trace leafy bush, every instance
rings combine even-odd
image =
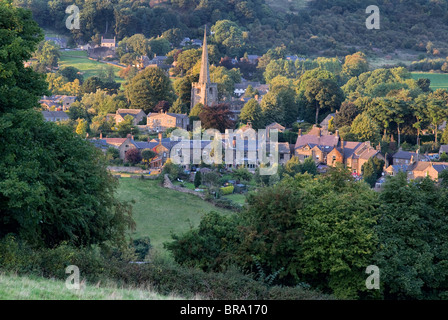
[[[226,186],[228,187],[224,187],[220,188],[220,191],[222,195],[228,195],[233,194],[234,190],[234,186]]]

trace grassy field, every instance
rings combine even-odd
[[[231,194],[223,197],[231,200],[233,200],[232,201],[241,205],[244,205],[246,202],[246,195],[242,194]]]
[[[128,289],[118,288],[112,284],[104,286],[98,287],[92,284],[82,284],[80,290],[70,290],[66,288],[64,281],[47,279],[36,277],[30,277],[0,274],[0,300],[179,300],[180,298],[173,296],[163,296],[155,293],[148,288],[142,288]]]
[[[434,90],[441,88],[442,89],[448,89],[448,74],[431,73],[417,72],[413,72],[411,76],[415,79],[424,78],[429,78],[431,82],[431,88]]]
[[[121,200],[135,200],[133,207],[133,215],[137,225],[136,230],[132,235],[135,238],[147,236],[149,237],[154,248],[160,251],[164,251],[162,243],[172,241],[171,232],[175,234],[181,234],[189,230],[191,226],[198,226],[201,218],[207,212],[214,211],[224,214],[232,214],[232,212],[224,209],[218,208],[196,196],[179,192],[173,190],[165,189],[159,185],[159,181],[133,179],[127,178],[121,178],[117,196]]]
[[[102,67],[104,69],[109,65],[97,61],[88,59],[87,52],[85,51],[73,51],[75,50],[66,51],[62,50],[59,62],[59,66],[61,69],[68,66],[72,66],[78,69],[83,72],[84,80],[92,76],[97,76]],[[123,83],[125,79],[118,77],[118,72],[122,69],[118,67],[114,66],[113,67],[115,70],[115,81],[119,83]]]

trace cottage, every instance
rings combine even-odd
[[[400,147],[400,150],[396,153],[393,156],[393,164],[396,165],[408,165],[414,162],[413,161],[413,160],[417,160],[418,162],[418,153],[414,152],[403,151]]]
[[[147,117],[147,127],[149,131],[156,132],[165,132],[169,128],[178,128],[182,129],[187,130],[189,125],[189,117],[185,114],[181,114],[162,112],[157,113],[150,113]]]
[[[107,39],[102,36],[101,39],[101,47],[109,48],[111,49],[115,49],[116,45],[116,37],[115,37],[112,39]]]
[[[118,109],[116,112],[115,119],[117,126],[120,122],[124,121],[124,118],[128,115],[132,116],[133,118],[133,125],[137,125],[146,117],[146,113],[141,109]]]
[[[104,139],[104,142],[119,150],[120,154],[120,158],[121,160],[125,160],[126,152],[132,149],[135,149],[136,147],[134,144],[133,137],[129,135],[127,138],[108,138]]]

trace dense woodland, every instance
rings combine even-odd
[[[317,54],[327,56],[342,56],[354,52],[359,49],[366,51],[377,48],[389,54],[398,49],[412,49],[424,52],[429,43],[442,54],[448,46],[446,40],[448,16],[446,1],[412,0],[403,1],[371,0],[342,1],[318,0],[309,1],[306,7],[295,12],[283,13],[277,12],[266,4],[266,0],[210,0],[204,1],[168,0],[152,7],[149,0],[105,0],[93,1],[77,0],[73,2],[81,8],[81,30],[73,31],[73,38],[75,42],[100,41],[101,35],[116,35],[119,40],[140,33],[149,38],[165,35],[176,45],[184,36],[201,38],[204,24],[213,25],[222,20],[230,20],[236,24],[236,28],[232,30],[231,41],[224,45],[219,44],[223,54],[240,57],[246,52],[253,54],[264,54],[269,48],[285,45],[289,53],[304,55]],[[65,27],[65,21],[68,16],[64,11],[67,6],[74,3],[70,0],[14,0],[14,4],[31,9],[36,20],[40,26],[60,32],[69,32]],[[368,30],[365,25],[367,15],[364,10],[370,5],[379,5],[381,12],[381,30]]]

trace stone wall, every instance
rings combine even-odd
[[[146,173],[150,170],[144,170],[139,167],[126,167],[122,166],[118,167],[114,166],[108,166],[108,170],[112,172],[122,172],[140,174],[138,173]]]
[[[174,190],[180,192],[191,194],[199,197],[204,200],[205,198],[205,194],[188,189],[173,185],[173,184],[169,178],[170,177],[166,174],[164,177],[163,187],[165,188]]]

